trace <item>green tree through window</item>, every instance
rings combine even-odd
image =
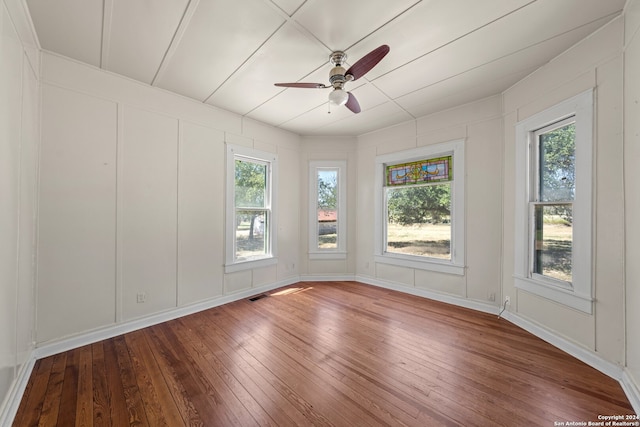
[[[450,184],[438,184],[432,185],[404,188],[400,188],[396,190],[390,191],[388,203],[388,218],[390,222],[402,225],[425,224],[430,223],[434,224],[449,220],[451,199],[450,188]]]
[[[318,208],[325,209],[336,209],[337,205],[338,189],[337,174],[335,170],[328,171],[319,171],[318,176]]]
[[[575,196],[575,123],[571,123],[541,135],[539,145],[540,171],[539,175],[540,183],[540,201],[547,202],[561,200],[573,200]],[[572,210],[562,206],[553,207],[553,213],[570,223],[572,222]]]
[[[267,165],[260,162],[235,159],[235,198],[237,229],[236,234],[236,255],[242,257],[258,255],[267,253],[264,235],[269,218],[266,208],[267,176]],[[244,237],[245,227],[248,235]]]

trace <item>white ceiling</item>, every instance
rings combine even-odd
[[[28,5],[42,48],[266,123],[304,135],[358,135],[501,92],[621,13],[625,0],[205,0],[27,0]],[[363,112],[354,114],[344,107],[333,107],[328,115],[328,89],[285,89],[273,86],[277,82],[314,82],[328,84],[329,56],[333,50],[344,50],[348,53],[347,67],[381,44],[390,45],[390,53],[363,78],[346,85],[358,100]]]

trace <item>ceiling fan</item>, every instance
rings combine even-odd
[[[347,71],[342,65],[348,56],[342,51],[333,52],[330,56],[330,63],[334,65],[329,74],[329,85],[318,83],[275,83],[275,86],[282,87],[323,89],[328,88],[334,88],[329,95],[329,101],[334,104],[339,106],[344,105],[354,113],[359,113],[361,110],[359,103],[353,94],[344,90],[345,83],[356,80],[364,75],[376,65],[389,53],[390,49],[388,45],[382,45],[370,52],[355,63]]]

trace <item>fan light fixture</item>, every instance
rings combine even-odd
[[[329,93],[329,101],[338,106],[341,106],[346,104],[348,100],[349,96],[349,94],[343,90],[338,88]]]
[[[347,70],[341,65],[345,62],[347,55],[342,51],[334,51],[330,56],[330,63],[334,65],[329,74],[329,85],[321,83],[306,83],[302,82],[288,83],[275,83],[275,86],[289,88],[299,88],[320,89],[333,88],[333,90],[329,95],[329,102],[339,106],[345,105],[348,109],[354,113],[360,113],[361,109],[357,100],[353,94],[344,90],[344,85],[363,76],[369,71],[389,53],[390,49],[388,45],[382,45],[367,54],[355,63]]]

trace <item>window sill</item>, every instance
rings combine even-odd
[[[536,295],[570,307],[588,314],[593,314],[593,297],[577,293],[575,291],[554,286],[543,282],[520,276],[514,276],[515,282],[515,287]]]
[[[347,252],[343,252],[333,251],[332,252],[326,251],[321,252],[309,252],[309,259],[316,260],[341,260],[347,258]]]
[[[269,258],[264,258],[241,261],[231,264],[225,264],[225,273],[230,273],[247,270],[273,265],[277,264],[278,260],[274,257],[267,257]]]
[[[415,259],[419,257],[400,256],[388,253],[384,255],[377,255],[374,257],[375,261],[379,263],[388,264],[411,268],[438,272],[459,275],[465,275],[465,268],[463,265],[455,264],[445,261],[438,261],[434,258],[428,259]]]

